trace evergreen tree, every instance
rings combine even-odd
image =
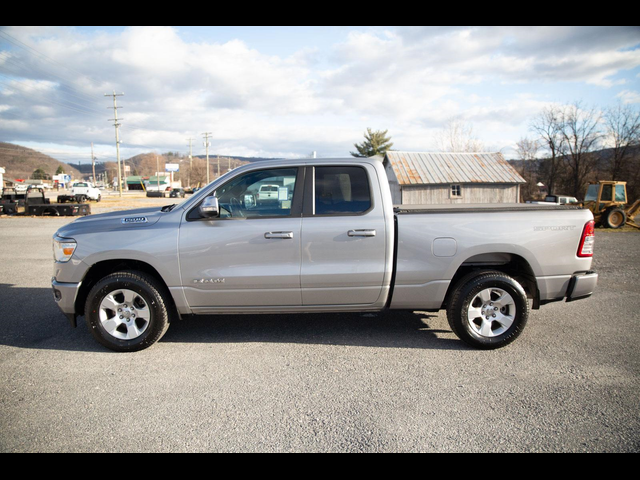
[[[369,157],[377,155],[384,155],[394,144],[390,142],[391,138],[386,136],[388,131],[389,130],[381,131],[372,131],[371,128],[367,128],[367,132],[364,134],[365,140],[362,144],[354,144],[358,152],[350,152],[353,157]]]
[[[47,180],[49,179],[49,175],[45,172],[43,168],[38,168],[31,174],[31,179],[38,180]]]

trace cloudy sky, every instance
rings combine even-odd
[[[34,148],[66,161],[88,161],[91,141],[100,160],[115,160],[112,99],[104,93],[125,93],[118,98],[123,158],[144,152],[188,151],[188,138],[193,138],[194,154],[204,154],[202,133],[211,132],[211,153],[226,155],[298,158],[316,151],[319,157],[345,157],[368,128],[390,131],[395,149],[413,151],[435,150],[434,137],[452,117],[472,125],[476,136],[491,150],[502,151],[508,158],[516,141],[528,135],[531,118],[547,105],[576,102],[602,109],[621,102],[640,109],[640,27],[150,27],[1,27],[0,32],[0,140]]]

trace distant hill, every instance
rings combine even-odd
[[[145,176],[154,175],[156,171],[165,171],[165,164],[179,164],[181,173],[186,173],[190,163],[188,157],[183,154],[167,153],[163,154],[149,153],[144,153],[129,158],[125,160],[125,164],[129,169],[131,175],[138,175]],[[235,168],[248,162],[240,160],[238,157],[220,157],[221,169],[224,173],[229,167]],[[205,156],[194,156],[192,164],[195,169],[206,158]],[[214,155],[210,155],[209,159],[212,170],[219,159]],[[113,167],[108,162],[107,167]]]
[[[57,160],[49,156],[29,148],[16,145],[10,143],[0,142],[0,167],[4,167],[6,171],[4,177],[6,180],[25,179],[29,179],[35,170],[39,168],[43,169],[46,174],[53,176],[60,165],[63,168],[65,173],[70,175],[74,178],[82,178],[82,174],[77,169],[66,163]]]
[[[263,161],[270,160],[282,160],[282,158],[254,157],[231,156],[230,158],[237,160],[244,163],[250,163]],[[194,155],[194,158],[206,159],[206,155]],[[210,160],[218,157],[218,155],[214,154],[209,154]],[[230,157],[226,156],[222,156],[221,154],[220,158],[224,158],[226,159]]]

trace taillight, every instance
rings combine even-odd
[[[592,220],[585,225],[579,247],[577,254],[578,257],[593,257],[595,238],[595,222]]]

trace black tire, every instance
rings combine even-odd
[[[141,272],[125,271],[106,276],[93,287],[87,298],[85,309],[86,322],[90,331],[97,341],[109,349],[120,352],[132,352],[146,349],[161,339],[169,327],[171,314],[170,301],[165,299],[169,294],[164,286],[152,276]]]
[[[526,294],[522,286],[515,280],[502,272],[494,271],[486,271],[469,275],[462,279],[455,287],[447,308],[447,316],[451,329],[461,340],[473,347],[486,350],[504,347],[514,341],[523,331],[529,317],[529,305]],[[505,292],[509,297],[500,297]]]
[[[606,228],[610,228],[615,229],[620,228],[626,224],[627,218],[625,211],[619,208],[614,208],[606,212],[604,220],[604,224]]]

